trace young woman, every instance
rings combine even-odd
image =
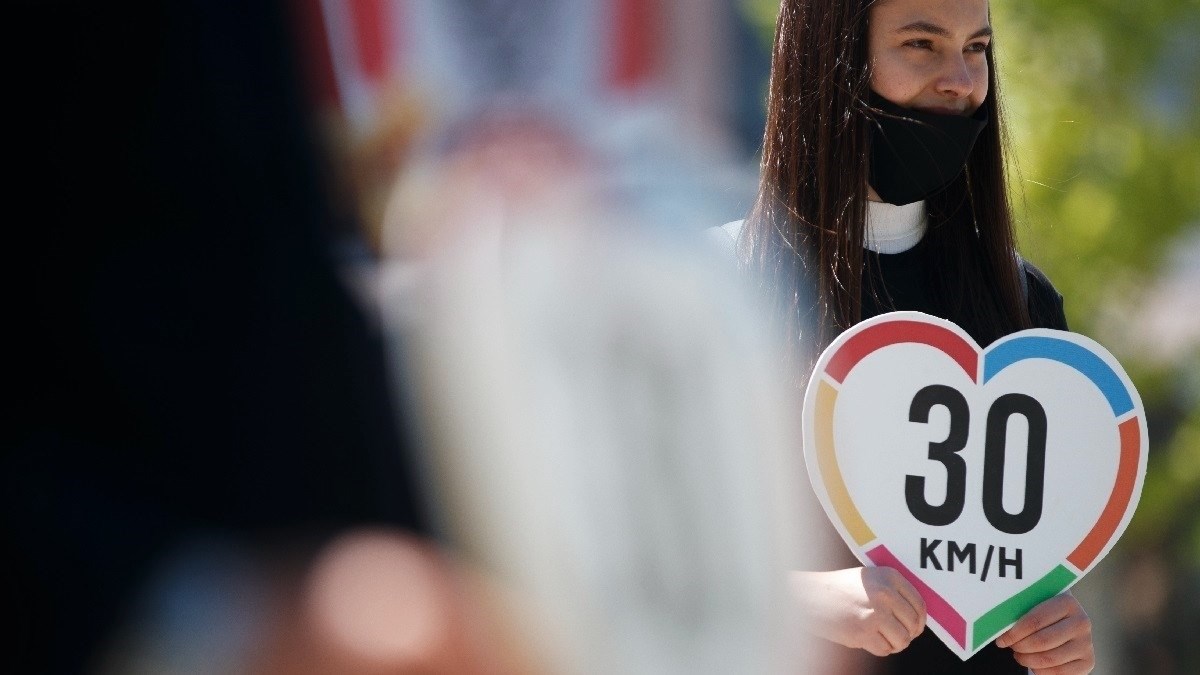
[[[776,28],[759,198],[747,220],[723,228],[736,244],[741,262],[776,300],[777,317],[793,348],[793,372],[802,384],[820,351],[841,331],[863,319],[891,310],[917,310],[955,321],[983,346],[1008,333],[1035,326],[1066,329],[1061,298],[1041,273],[1017,256],[1005,183],[1001,119],[994,63],[988,0],[783,0]],[[1095,664],[1088,617],[1073,596],[1065,594],[1043,603],[965,664],[925,629],[925,606],[913,587],[891,569],[857,567],[829,572],[796,572],[793,578],[796,595],[821,637],[881,657],[878,672],[927,673],[1087,673]]]

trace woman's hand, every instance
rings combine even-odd
[[[1090,620],[1080,604],[1070,593],[1064,593],[1039,604],[996,640],[997,647],[1011,647],[1017,662],[1031,669],[1035,675],[1074,675],[1089,673],[1095,665],[1095,659]]]
[[[810,632],[848,647],[863,649],[877,656],[883,656],[901,651],[925,629],[926,607],[916,589],[895,570],[882,567],[860,567],[828,572],[793,572],[791,580],[794,593],[808,621]]]

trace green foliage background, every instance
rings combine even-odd
[[[1023,253],[1046,272],[1066,298],[1069,323],[1075,331],[1092,336],[1113,351],[1131,375],[1147,407],[1151,439],[1150,465],[1139,509],[1119,547],[1118,555],[1127,558],[1152,556],[1171,579],[1169,593],[1191,607],[1181,618],[1200,622],[1200,450],[1200,315],[1187,313],[1177,296],[1174,320],[1191,339],[1167,350],[1142,310],[1163,300],[1164,279],[1189,266],[1195,280],[1200,256],[1200,0],[993,0],[991,5],[996,51],[1013,158],[1011,183]],[[739,0],[743,14],[769,44],[779,0]],[[1195,646],[1176,649],[1175,664],[1195,664]],[[1183,288],[1185,296],[1195,297],[1200,287]]]

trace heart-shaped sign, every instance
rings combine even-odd
[[[863,564],[896,568],[924,597],[932,630],[965,661],[1035,606],[1073,585],[1106,554],[1125,529],[1139,499],[1146,467],[1147,432],[1141,399],[1120,364],[1098,343],[1075,333],[1043,329],[1027,330],[1005,337],[983,350],[956,324],[916,312],[897,312],[869,319],[846,331],[820,356],[807,389],[804,408],[805,456],[811,481],[831,521]]]

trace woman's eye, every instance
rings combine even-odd
[[[920,49],[928,50],[932,50],[933,46],[932,41],[927,39],[918,39],[905,42],[904,46]]]
[[[969,52],[978,53],[985,53],[989,44],[982,42],[968,44],[965,51]]]

